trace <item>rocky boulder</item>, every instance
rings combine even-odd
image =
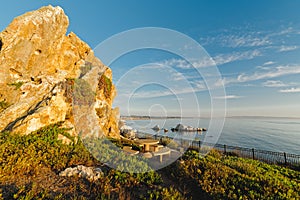
[[[70,128],[70,134],[75,135],[80,132],[83,134],[89,134],[93,131],[97,130],[98,136],[106,136],[119,137],[118,121],[119,117],[118,109],[112,109],[112,103],[116,93],[115,87],[112,83],[112,74],[111,69],[103,64],[99,59],[94,56],[92,49],[72,32],[66,35],[69,21],[62,8],[58,7],[47,6],[25,14],[14,19],[11,23],[4,31],[0,33],[0,131],[10,131],[24,134],[28,134],[43,127],[53,123],[62,122],[64,127]]]
[[[104,175],[101,169],[99,168],[91,167],[87,167],[82,165],[78,165],[78,166],[72,168],[72,167],[67,168],[63,171],[60,172],[59,175],[60,176],[68,177],[77,176],[81,178],[84,178],[90,181],[91,182],[98,180],[100,178]]]

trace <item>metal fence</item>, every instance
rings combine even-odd
[[[190,148],[198,150],[201,152],[207,152],[205,148],[212,148],[217,150],[221,152],[226,155],[234,156],[251,159],[258,160],[270,164],[274,164],[283,166],[300,171],[300,155],[283,152],[277,152],[257,149],[226,145],[227,144],[217,144],[207,143],[202,141],[198,141],[186,139],[176,139],[165,136],[156,135],[152,135],[155,139],[159,139],[160,141],[164,138],[174,139],[182,147],[186,148]]]
[[[274,164],[281,165],[300,170],[300,155],[293,154],[284,152],[276,152],[251,148],[240,147],[227,145],[223,144],[215,144],[205,143],[201,141],[190,141],[190,146],[191,148],[200,150],[206,146],[211,147],[227,155],[238,156],[238,157],[247,158],[253,159],[265,162],[270,164]]]

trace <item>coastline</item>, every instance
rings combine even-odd
[[[189,117],[173,116],[144,116],[140,115],[124,116],[121,115],[120,118],[122,120],[142,120],[161,119],[211,119],[211,117],[205,117],[201,116],[197,117],[187,116]],[[273,119],[300,119],[300,117],[279,116],[278,116],[225,116],[225,120],[226,118],[231,119],[229,118],[238,119],[253,119],[251,118],[260,119],[268,119],[266,118]]]
[[[172,116],[167,117],[161,116],[143,116],[133,115],[131,116],[120,116],[120,119],[123,120],[144,120],[159,119],[176,119],[187,118],[187,119],[192,117],[188,117]]]

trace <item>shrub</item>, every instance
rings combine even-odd
[[[146,196],[141,197],[141,199],[147,200],[145,199],[158,200],[183,200],[187,199],[177,190],[173,187],[172,186],[168,188],[159,187],[159,188],[154,190],[148,191]]]

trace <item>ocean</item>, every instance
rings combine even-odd
[[[140,120],[128,120],[126,121],[128,125],[138,130],[140,136],[143,136],[143,133],[166,136],[173,138],[194,139],[203,141],[206,138],[213,137],[217,143],[241,147],[253,148],[261,150],[265,150],[290,153],[300,155],[300,119],[296,118],[247,117],[234,117],[230,118],[226,118],[224,125],[219,134],[214,132],[213,127],[206,132],[199,133],[193,132],[187,132],[183,133],[171,132],[171,128],[176,126],[179,123],[190,126],[208,128],[212,120],[206,118],[200,119],[193,118],[173,119],[162,119]],[[160,128],[165,128],[169,130],[166,134],[163,130],[157,132],[151,129],[151,128],[158,124]]]

